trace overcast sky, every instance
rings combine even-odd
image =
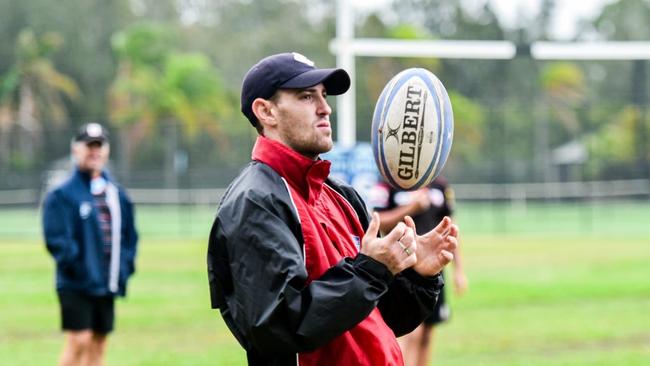
[[[558,40],[567,40],[573,37],[575,34],[577,22],[582,19],[586,19],[593,18],[600,10],[605,5],[616,0],[558,0],[556,4],[554,15],[552,37]],[[541,0],[463,0],[467,7],[480,7],[484,5],[486,1],[491,3],[493,8],[498,15],[503,25],[507,27],[513,27],[517,25],[517,21],[521,15],[529,19],[535,16],[539,11]],[[376,9],[384,7],[394,0],[353,0],[356,8],[367,10],[372,9]]]
[[[556,5],[552,24],[553,30],[551,35],[558,39],[570,39],[575,35],[577,22],[582,19],[591,19],[597,15],[603,6],[613,2],[613,0],[588,0],[572,1],[567,0],[563,1],[556,1]],[[505,26],[514,26],[519,12],[528,15],[538,14],[541,1],[537,0],[490,0],[493,7],[499,16]],[[478,0],[467,0],[468,3],[484,3],[484,1]]]

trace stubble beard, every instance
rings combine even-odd
[[[327,134],[323,133],[316,127],[312,125],[309,131],[302,131],[298,128],[289,128],[284,130],[282,134],[283,136],[284,144],[288,146],[295,151],[303,155],[312,159],[316,159],[321,154],[330,151],[333,147],[332,133]]]
[[[333,146],[333,142],[330,136],[325,138],[319,137],[314,137],[306,141],[297,141],[289,146],[294,150],[298,152],[303,155],[313,159],[316,159],[320,154],[325,153],[331,150]]]

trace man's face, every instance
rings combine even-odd
[[[110,150],[107,142],[102,143],[98,141],[84,142],[74,142],[72,150],[75,162],[80,170],[88,172],[95,176],[101,172],[105,165],[108,159]]]
[[[276,110],[276,118],[278,122],[277,130],[279,139],[286,145],[305,156],[314,159],[320,154],[331,150],[333,146],[332,135],[332,130],[329,118],[332,111],[326,100],[326,92],[322,83],[312,87],[304,89],[280,89],[272,102]]]

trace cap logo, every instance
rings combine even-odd
[[[299,53],[295,52],[292,52],[294,60],[302,63],[307,65],[311,67],[314,67],[315,65],[316,64],[305,56]]]
[[[86,132],[89,137],[100,137],[102,134],[102,128],[99,124],[95,123],[89,123],[86,129]]]

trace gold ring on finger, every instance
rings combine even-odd
[[[406,248],[403,249],[403,250],[407,255],[411,255],[412,253],[412,251],[410,247]]]

